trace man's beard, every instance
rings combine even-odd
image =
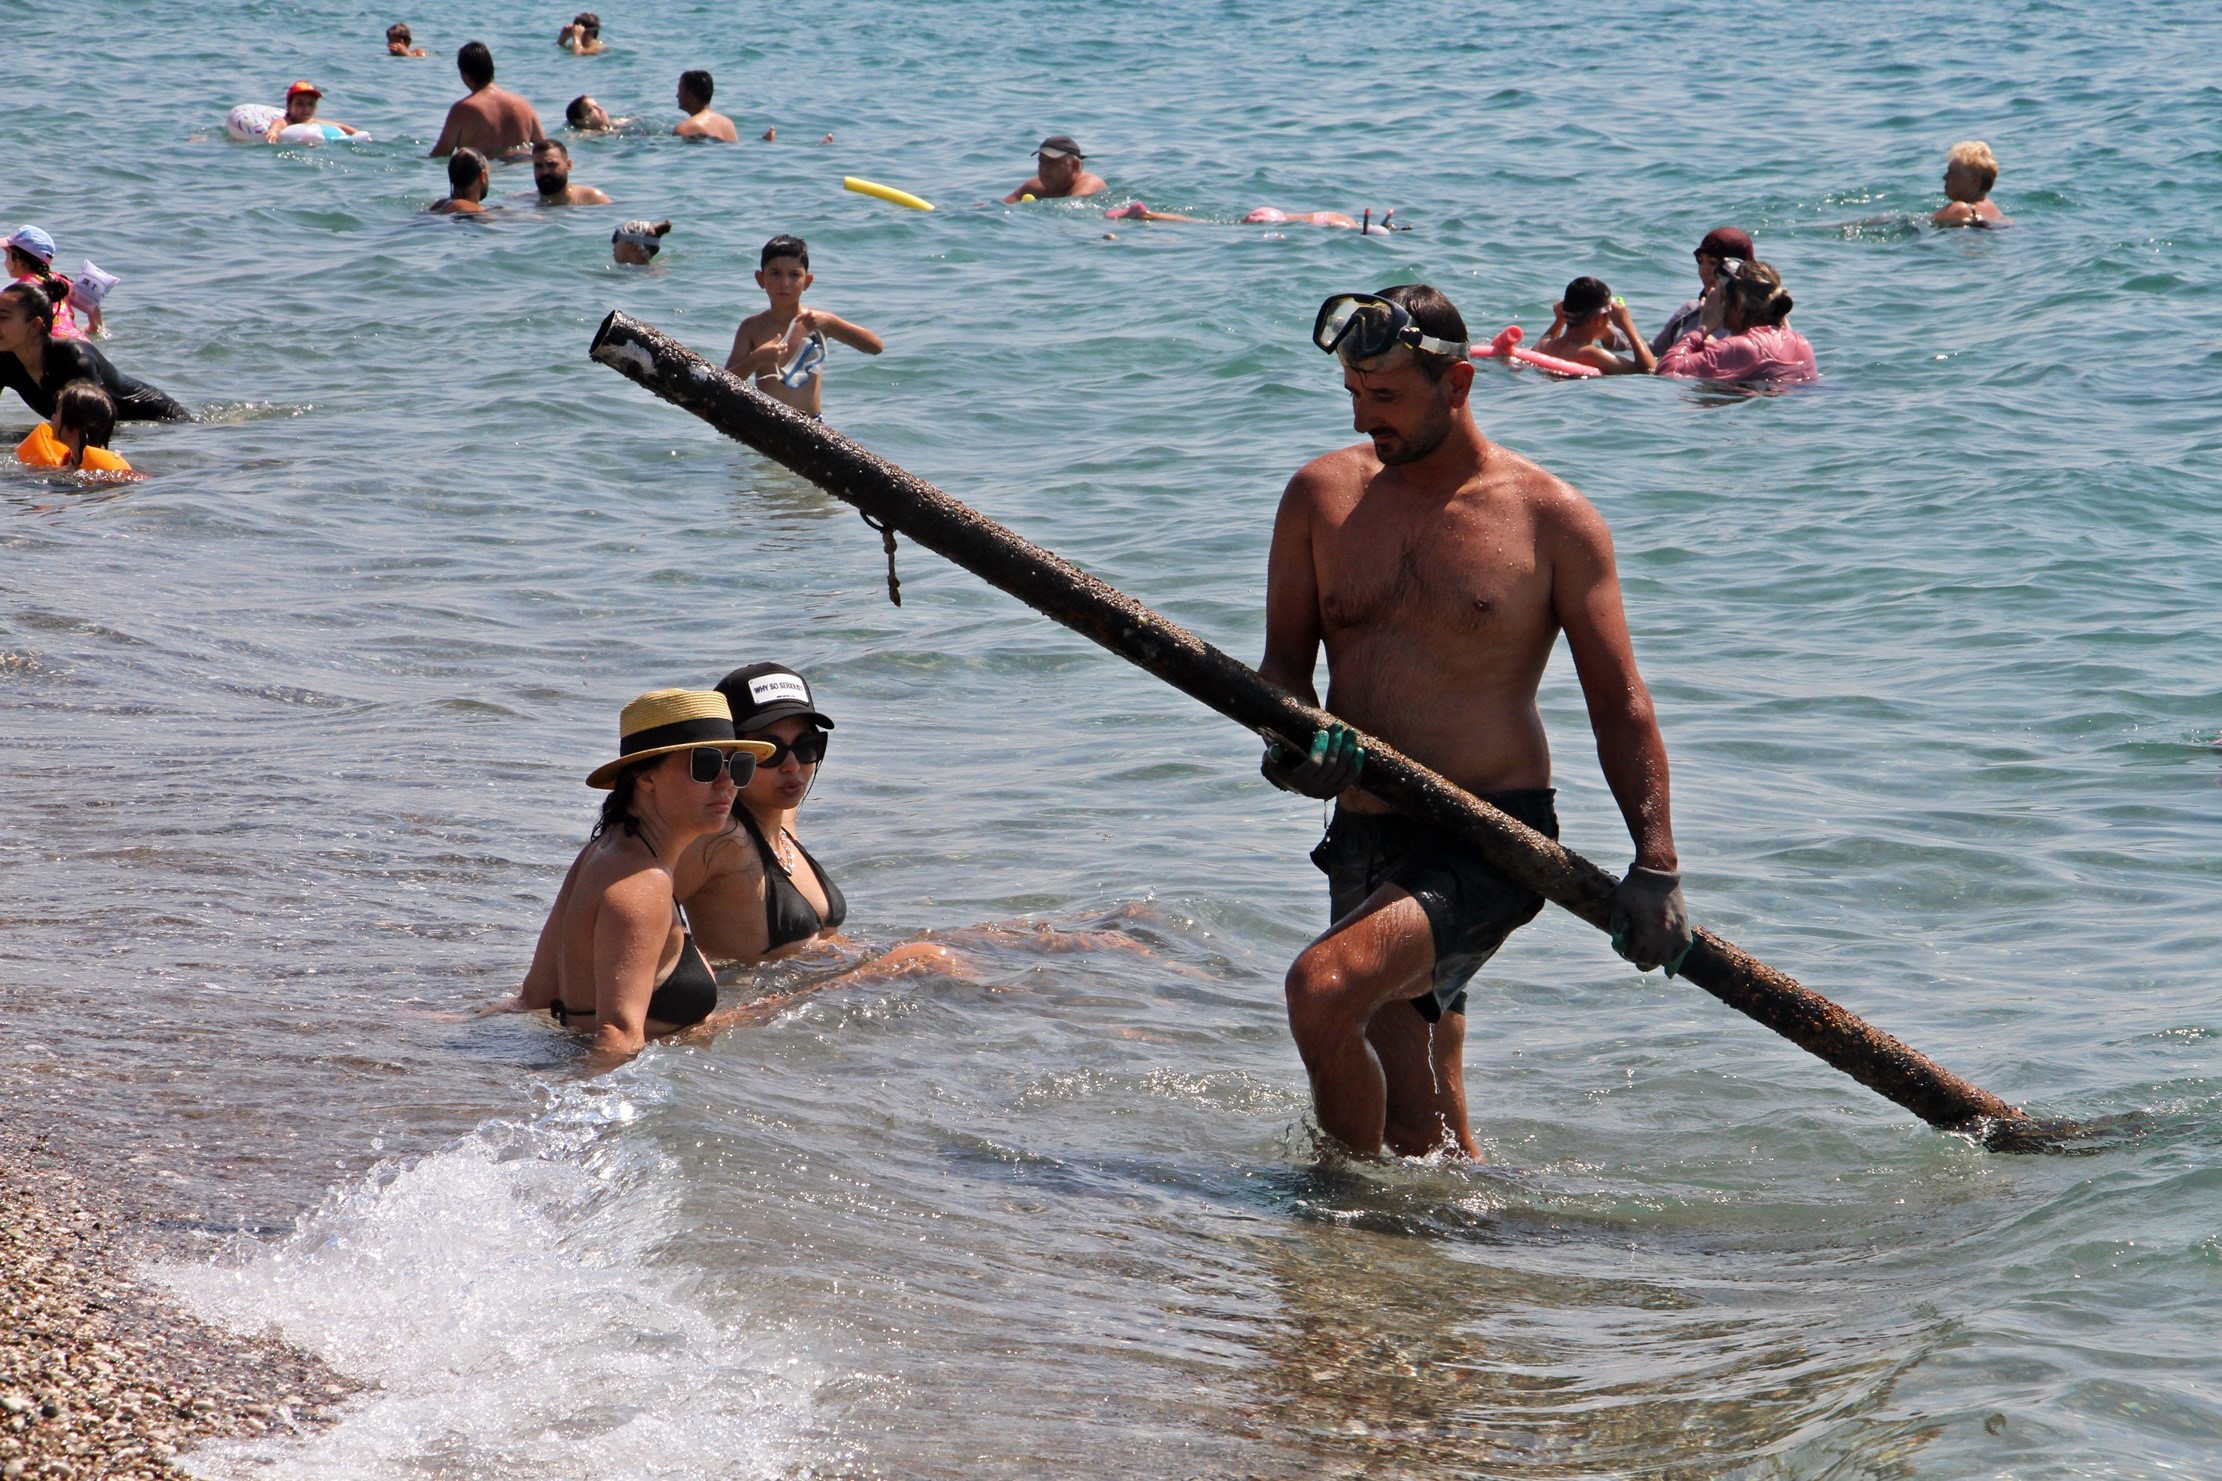
[[[1384,451],[1379,441],[1375,442],[1376,455],[1385,466],[1399,466],[1423,459],[1441,446],[1447,439],[1451,429],[1450,421],[1446,416],[1439,426],[1423,430],[1424,444],[1399,437],[1397,451]]]

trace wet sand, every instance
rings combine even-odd
[[[170,1458],[201,1441],[320,1426],[352,1389],[320,1363],[272,1338],[242,1338],[192,1318],[130,1274],[135,1264],[156,1252],[132,1234],[119,1199],[80,1183],[45,1137],[0,1128],[0,1477],[57,1476],[123,1478],[183,1476]]]

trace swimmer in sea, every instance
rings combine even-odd
[[[1037,149],[1037,167],[1034,175],[1002,199],[1005,204],[1014,204],[1029,196],[1038,199],[1089,197],[1108,189],[1105,179],[1085,169],[1085,157],[1071,136],[1053,135],[1044,139]]]
[[[282,130],[288,127],[315,122],[338,128],[348,136],[363,132],[349,125],[315,117],[322,94],[318,89],[305,80],[297,80],[287,89],[284,114],[270,123],[265,132],[265,140],[275,142]]]
[[[1627,306],[1614,297],[1609,287],[1598,278],[1583,276],[1569,283],[1560,302],[1554,306],[1554,321],[1548,334],[1534,347],[1537,353],[1589,366],[1609,375],[1653,373],[1658,359],[1637,332]],[[1605,343],[1617,332],[1633,353],[1625,357],[1614,353]]]
[[[580,12],[559,33],[558,46],[580,56],[601,53],[605,48],[599,38],[600,21],[594,12]]]
[[[1699,324],[1657,360],[1656,374],[1669,377],[1766,384],[1799,384],[1819,379],[1816,357],[1808,340],[1786,322],[1794,304],[1777,271],[1765,262],[1730,264],[1707,296]]]
[[[192,415],[174,399],[152,386],[119,372],[98,348],[83,338],[61,338],[54,334],[55,315],[63,300],[58,280],[12,283],[0,290],[0,388],[15,390],[39,417],[53,416],[62,390],[75,381],[91,380],[110,396],[118,421],[187,421]]]
[[[386,40],[389,56],[423,59],[429,54],[425,50],[414,46],[410,27],[404,23],[396,23],[387,27]]]
[[[611,197],[594,187],[570,183],[571,160],[567,146],[559,139],[543,139],[534,147],[533,170],[539,204],[546,206],[611,204]]]
[[[546,136],[540,121],[530,104],[520,97],[495,85],[495,66],[489,47],[475,39],[458,49],[457,68],[470,93],[451,106],[440,135],[430,153],[434,157],[448,156],[461,147],[471,147],[490,159],[524,151]]]
[[[455,215],[484,213],[483,200],[490,186],[490,174],[487,160],[479,151],[464,146],[449,157],[447,168],[450,184],[450,195],[435,202],[427,208],[429,213]]]
[[[1751,260],[1757,257],[1751,237],[1739,228],[1723,226],[1709,231],[1692,253],[1701,281],[1701,295],[1680,306],[1649,344],[1654,355],[1662,355],[1692,329],[1698,327],[1705,296],[1713,290],[1726,262]]]
[[[1989,195],[1997,180],[1999,166],[1988,144],[1980,141],[1963,141],[1949,150],[1943,184],[1949,201],[1932,216],[1932,224],[1939,227],[2000,227],[2012,224]]]
[[[1304,225],[1357,230],[1372,233],[1409,230],[1392,224],[1393,208],[1377,221],[1372,221],[1370,211],[1361,219],[1326,210],[1293,213],[1270,207],[1259,207],[1245,215],[1239,224],[1254,225]],[[1106,219],[1209,224],[1225,224],[1205,218],[1149,210],[1141,201],[1106,211]]]
[[[17,461],[29,466],[48,467],[116,477],[136,477],[128,461],[108,448],[115,424],[115,402],[97,382],[77,379],[61,388],[52,417],[38,424],[16,449]]]
[[[661,238],[671,231],[672,223],[667,220],[653,223],[643,220],[633,220],[622,223],[612,234],[612,259],[617,265],[648,266],[660,251]]]
[[[609,132],[631,121],[624,119],[614,119],[598,101],[587,95],[580,95],[568,104],[566,110],[566,122],[572,129],[582,132]]]
[[[775,747],[737,738],[726,699],[717,692],[670,689],[641,694],[621,712],[619,757],[590,773],[586,785],[608,791],[597,823],[558,891],[514,1007],[551,1015],[560,1025],[591,1037],[592,1047],[604,1056],[630,1056],[652,1038],[701,1023],[716,1008],[717,984],[673,892],[673,868],[697,839],[728,826],[736,794]]]
[[[714,95],[714,80],[707,70],[694,69],[681,73],[677,87],[676,97],[679,108],[689,116],[673,129],[676,136],[737,143],[737,131],[729,118],[712,110],[710,105]]]
[[[106,290],[89,283],[83,285],[53,270],[52,263],[57,251],[53,238],[37,226],[25,224],[10,234],[5,241],[5,272],[10,280],[36,283],[46,287],[50,299],[58,297],[62,304],[57,310],[52,329],[56,338],[81,339],[104,330],[98,303]],[[72,309],[84,308],[88,321],[81,328]],[[111,286],[115,280],[110,275],[100,274]]]
[[[873,356],[886,348],[880,336],[827,311],[802,307],[801,297],[814,281],[806,242],[782,233],[763,246],[755,281],[765,290],[770,306],[740,322],[725,369],[736,375],[755,375],[758,390],[814,418],[822,413],[822,366],[827,338]]]

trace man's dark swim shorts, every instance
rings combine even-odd
[[[1467,981],[1494,955],[1511,933],[1538,915],[1544,898],[1494,873],[1474,857],[1470,846],[1458,837],[1401,815],[1354,813],[1338,808],[1325,837],[1310,858],[1328,876],[1333,919],[1340,922],[1385,883],[1401,887],[1420,904],[1430,923],[1435,955],[1433,991],[1409,1001],[1431,1023],[1446,1013],[1465,1013]],[[1483,800],[1554,840],[1559,836],[1552,788],[1488,793]]]

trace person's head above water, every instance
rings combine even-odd
[[[1782,286],[1782,279],[1774,267],[1762,262],[1748,261],[1727,278],[1723,288],[1726,294],[1724,325],[1730,333],[1779,324],[1785,320],[1794,306],[1794,299]]]
[[[495,64],[489,48],[481,41],[474,40],[466,43],[457,51],[458,71],[470,91],[476,92],[493,84],[495,77]]]
[[[672,230],[672,223],[668,220],[653,223],[643,220],[633,220],[623,223],[612,232],[613,261],[623,265],[646,265],[660,252],[661,238]]]
[[[1044,139],[1037,149],[1037,177],[1052,194],[1064,194],[1084,169],[1085,156],[1076,141],[1069,136],[1053,135]]]
[[[52,238],[40,228],[26,224],[18,228],[6,238],[6,268],[11,277],[35,276],[44,278],[50,274],[52,262],[57,250]]]
[[[50,337],[57,309],[64,294],[57,279],[35,279],[10,283],[0,291],[0,352],[20,352]]]
[[[448,173],[451,199],[475,201],[483,199],[489,184],[489,166],[485,155],[475,149],[466,146],[455,151],[448,160]]]
[[[107,391],[94,380],[81,379],[70,382],[58,393],[52,420],[57,436],[79,457],[85,447],[108,447],[113,435],[116,412],[115,403]]]
[[[798,300],[815,279],[810,270],[809,249],[804,239],[788,234],[780,234],[766,242],[760,251],[760,266],[755,275],[758,284],[776,304]]]
[[[1354,428],[1372,439],[1376,456],[1386,465],[1410,463],[1432,454],[1457,429],[1462,418],[1471,425],[1466,399],[1474,376],[1465,320],[1448,298],[1429,284],[1405,284],[1366,294],[1339,294],[1323,302],[1313,330],[1314,344],[1338,356],[1353,407]]]
[[[285,113],[288,124],[299,124],[313,119],[322,95],[319,89],[307,81],[298,79],[288,88],[285,98]]]
[[[385,35],[390,55],[407,55],[413,45],[413,37],[409,26],[404,23],[394,23],[387,28]]]
[[[1729,226],[1715,228],[1707,233],[1693,253],[1703,285],[1707,290],[1711,289],[1725,261],[1749,261],[1756,255],[1751,237],[1741,229]]]
[[[698,113],[708,108],[714,96],[714,81],[710,72],[703,69],[691,69],[681,73],[677,86],[677,101],[682,110],[690,114]]]
[[[1998,162],[1986,142],[1970,140],[1958,143],[1948,152],[1944,181],[1945,190],[1949,199],[1970,204],[1987,198],[1996,183],[1999,171]]]
[[[600,26],[599,17],[595,12],[579,12],[574,18],[572,23],[577,29],[583,39],[591,40],[598,38]]]
[[[757,763],[773,754],[772,744],[737,737],[726,698],[718,692],[667,688],[642,694],[622,708],[619,724],[619,755],[588,774],[586,785],[610,792],[594,832],[597,837],[614,828],[639,838],[644,830],[666,831],[674,824],[693,833],[723,827],[733,798],[724,788],[728,777],[737,789],[753,776]]]
[[[1584,325],[1595,318],[1604,314],[1611,306],[1612,294],[1608,285],[1596,277],[1584,276],[1572,280],[1567,286],[1560,303],[1569,329]]]
[[[566,121],[570,127],[584,131],[600,131],[609,129],[612,125],[611,117],[603,106],[591,96],[581,95],[572,100],[566,108]]]
[[[778,663],[763,662],[733,670],[715,687],[730,705],[737,735],[766,740],[776,747],[735,799],[736,810],[746,804],[765,814],[797,808],[814,780],[818,763],[824,758],[833,721],[819,709],[806,679],[796,671]]]
[[[533,145],[532,165],[535,185],[542,196],[560,196],[568,189],[571,166],[571,160],[567,146],[560,139],[546,138]]]

